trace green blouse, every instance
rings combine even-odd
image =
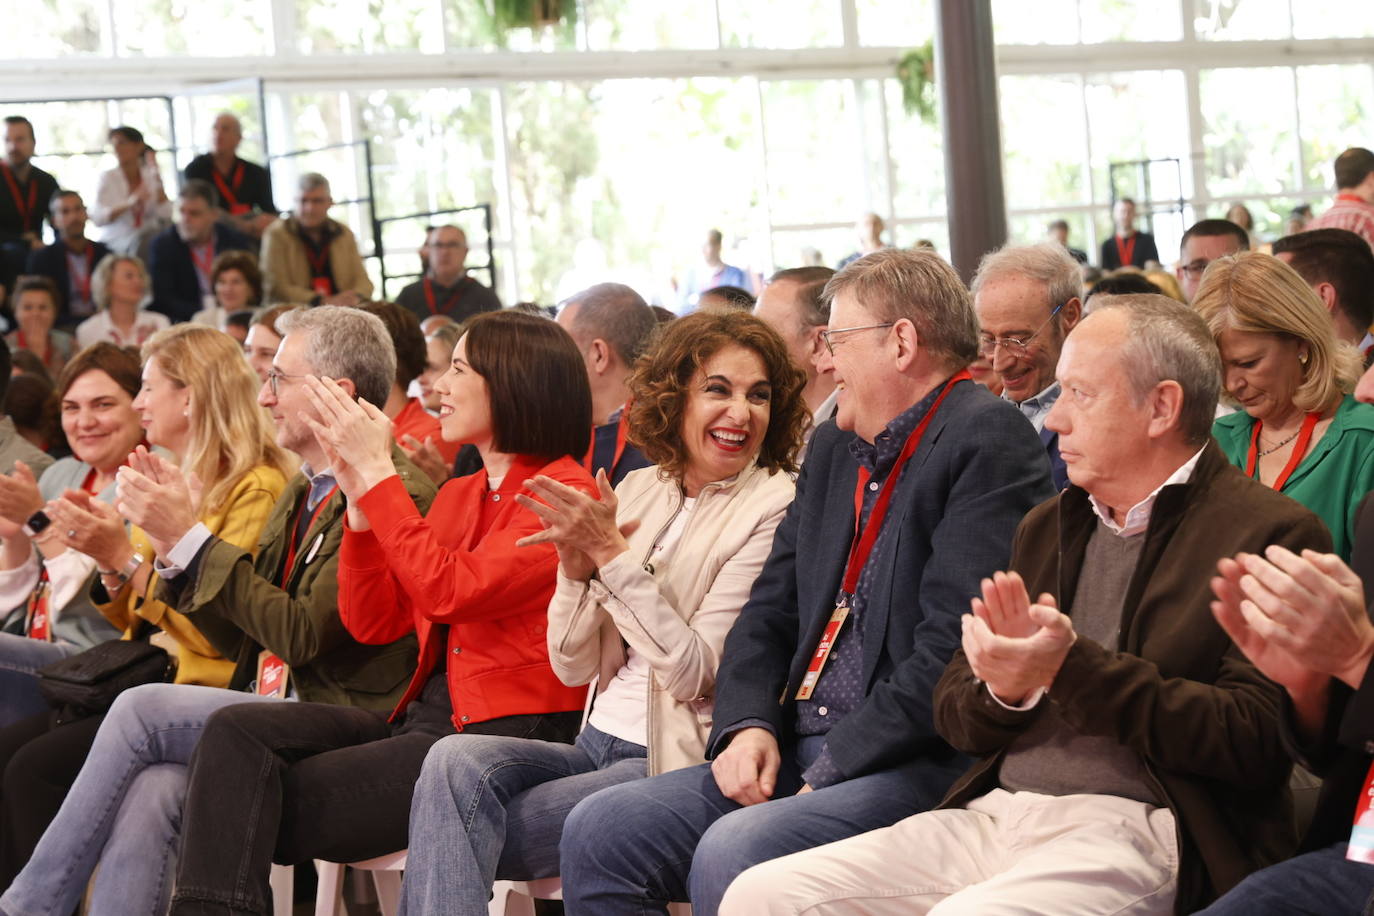
[[[1374,487],[1374,406],[1357,402],[1352,395],[1346,395],[1327,430],[1293,471],[1281,491],[1318,515],[1331,531],[1334,552],[1348,561],[1352,546],[1356,510],[1363,496]],[[1212,433],[1231,464],[1245,470],[1254,420],[1242,411],[1217,419]]]

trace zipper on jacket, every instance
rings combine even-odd
[[[685,492],[679,483],[677,492],[678,496],[678,502],[675,509],[656,534],[648,546],[641,562],[641,567],[652,576],[655,571],[653,565],[650,561],[655,548],[662,538],[671,527],[673,523],[682,510],[685,503]]]

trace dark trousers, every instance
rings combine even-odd
[[[1252,874],[1205,910],[1199,912],[1198,916],[1333,916],[1340,914],[1351,916],[1367,916],[1374,913],[1374,865],[1345,860],[1346,844],[1342,842],[1293,858]]]
[[[0,731],[0,842],[0,888],[8,887],[29,859],[47,827],[56,815],[87,757],[104,715],[92,716],[53,728],[49,712],[18,722]]]
[[[454,729],[433,724],[410,729],[389,725],[382,714],[353,708],[310,703],[236,705],[219,710],[210,717],[191,760],[172,913],[181,915],[271,914],[270,863],[296,864],[316,858],[347,863],[405,849],[413,790],[429,747]],[[467,726],[467,733],[572,741],[580,722],[580,711],[540,715],[512,716]]]

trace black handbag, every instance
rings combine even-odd
[[[165,650],[142,640],[109,640],[77,654],[45,666],[37,671],[40,692],[56,712],[55,720],[59,723],[106,712],[121,692],[131,687],[166,680],[172,669],[171,658]]]

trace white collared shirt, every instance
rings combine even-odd
[[[1126,513],[1124,524],[1118,525],[1112,518],[1111,509],[1089,493],[1090,503],[1094,512],[1110,530],[1121,537],[1130,537],[1145,531],[1148,527],[1154,503],[1159,493],[1164,487],[1188,482],[1204,449],[1200,449],[1146,497],[1139,502]]]
[[[1038,433],[1043,431],[1047,415],[1062,392],[1061,383],[1057,380],[1034,396],[1018,403],[1014,402],[1016,407],[1031,421]],[[1012,399],[1004,392],[1002,397],[1007,400]]]

